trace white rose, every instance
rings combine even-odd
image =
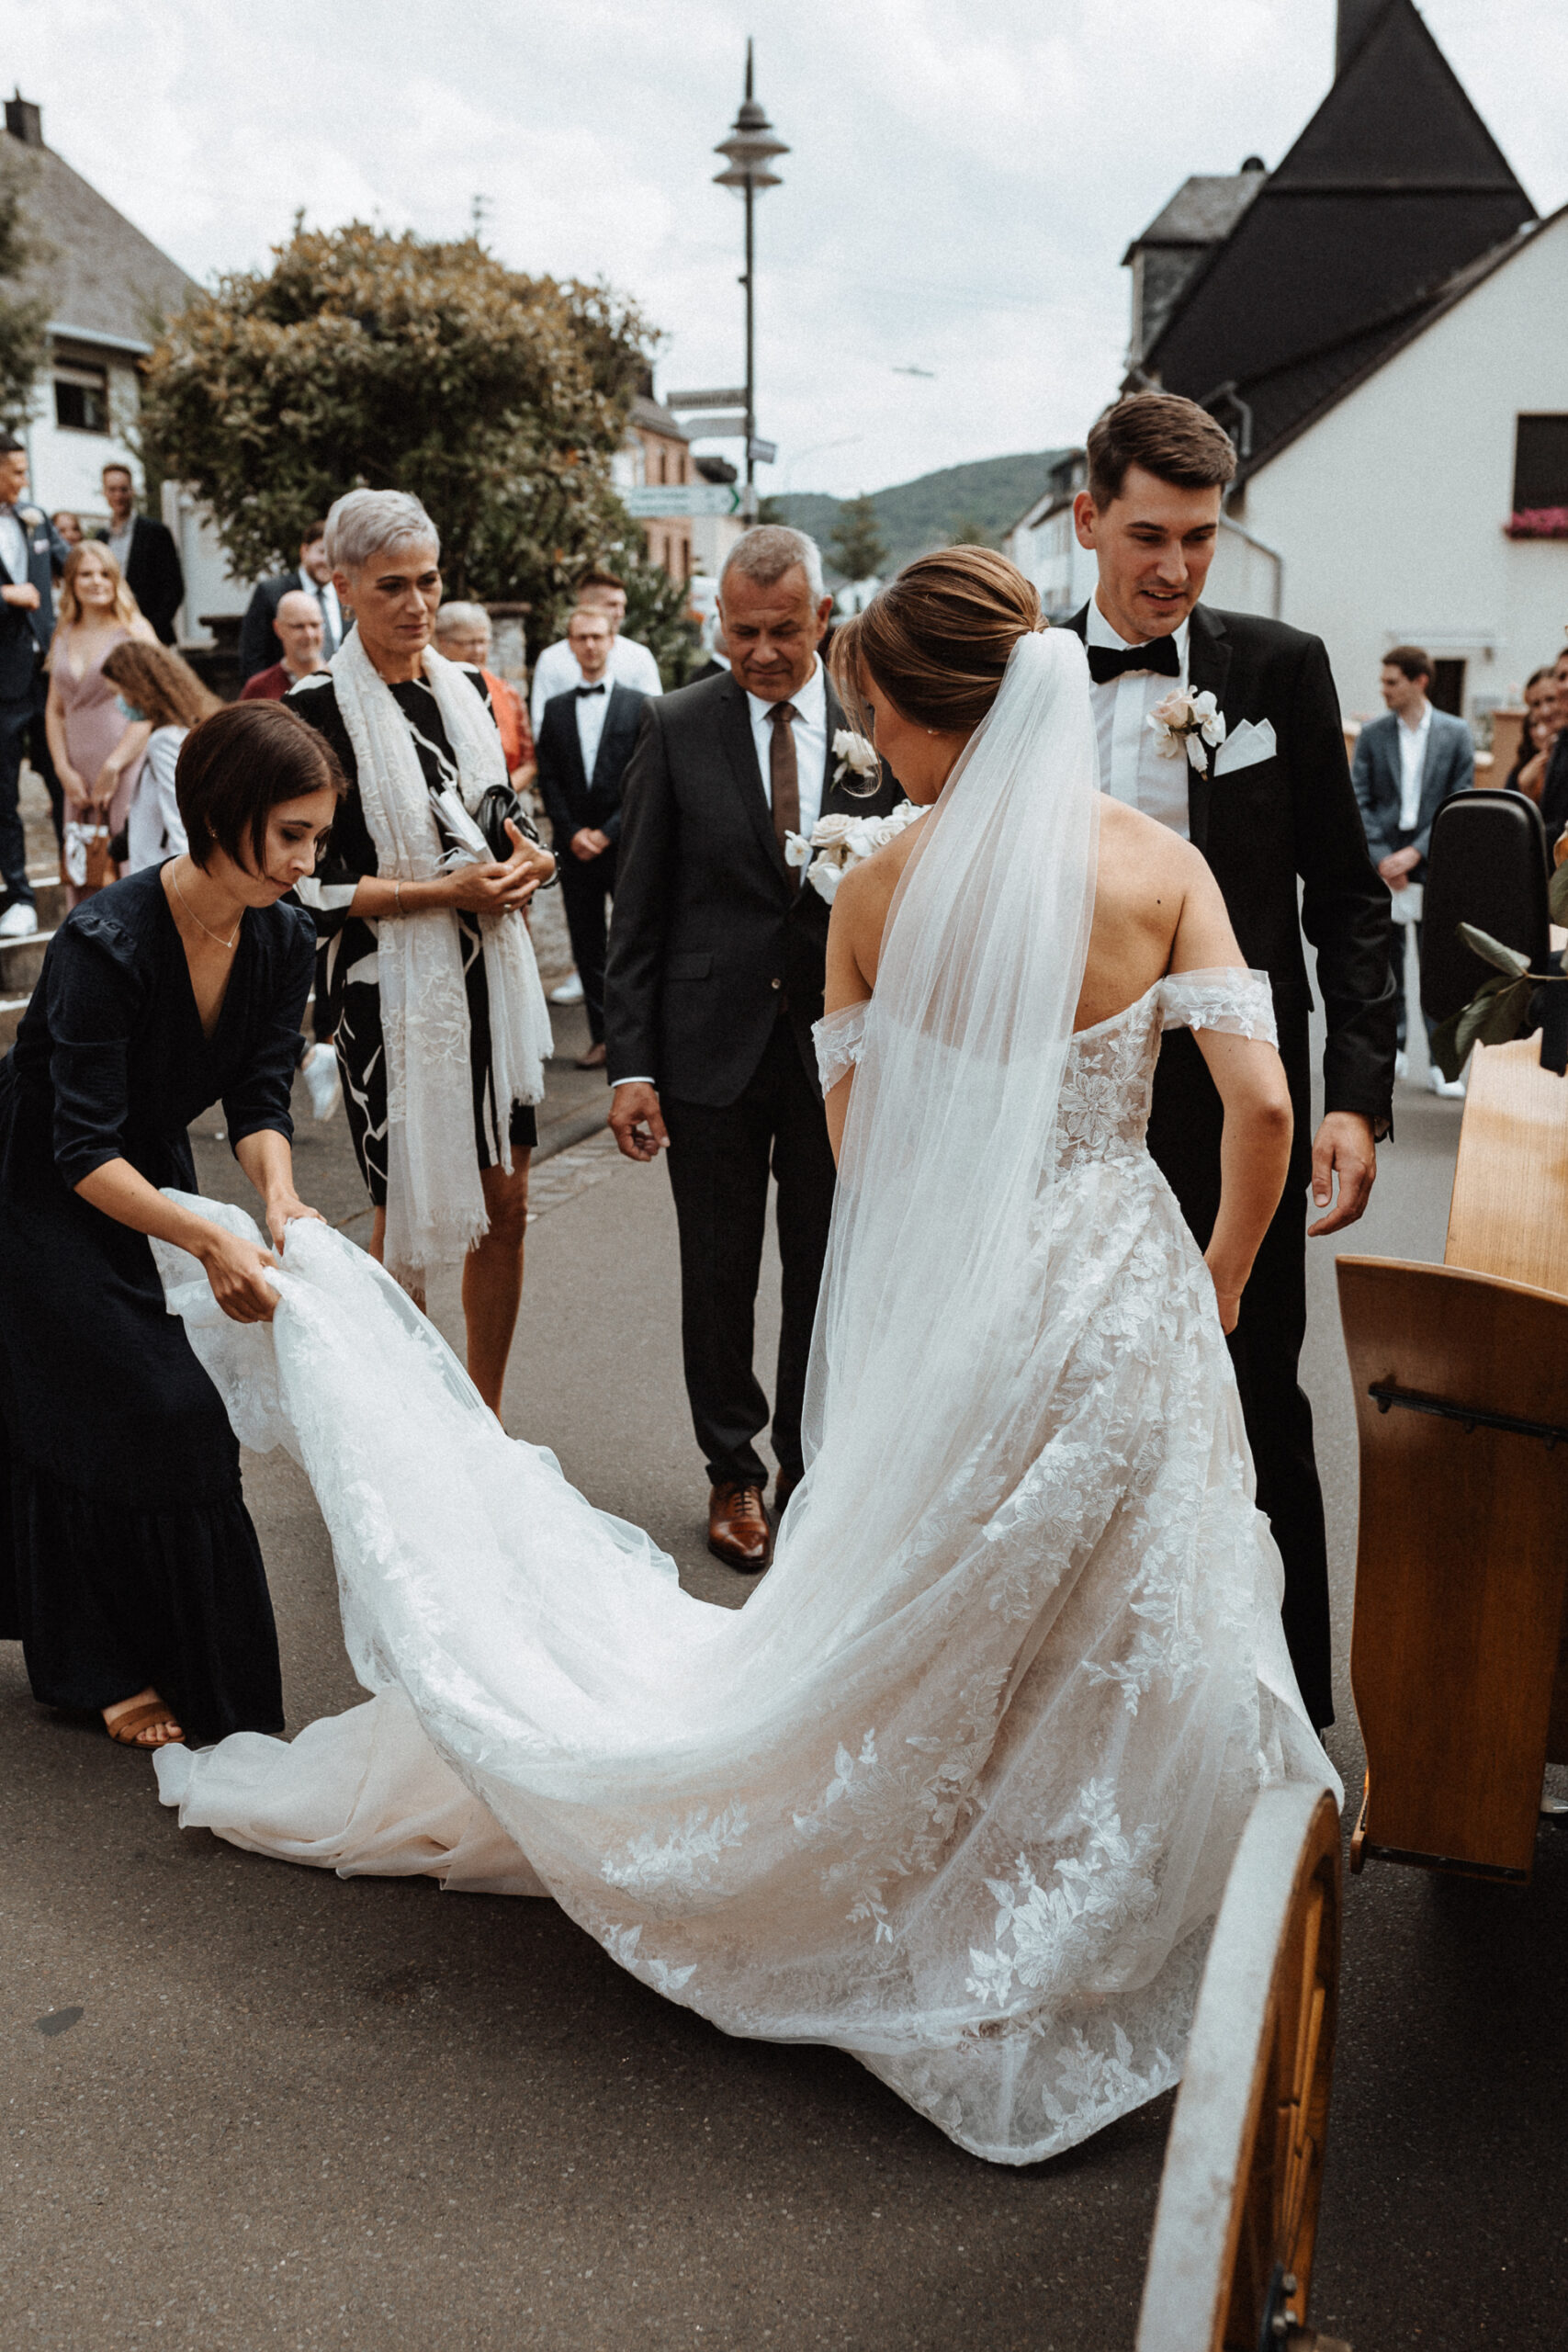
[[[879,770],[879,760],[874,746],[865,737],[852,729],[835,730],[832,742],[833,755],[840,763],[838,773],[840,776],[846,765],[859,775],[868,779],[876,775]]]
[[[1191,698],[1193,717],[1205,742],[1213,747],[1224,742],[1227,730],[1227,725],[1223,714],[1219,711],[1215,695],[1211,690],[1206,690]]]
[[[818,891],[829,907],[842,876],[843,868],[828,857],[819,856],[808,870],[806,878]]]
[[[838,812],[830,812],[818,818],[811,837],[811,844],[818,849],[840,849],[845,846],[852,837],[855,827],[863,820]]]
[[[786,834],[784,853],[786,865],[795,867],[805,867],[809,862],[812,853],[810,842],[802,835],[789,831]]]

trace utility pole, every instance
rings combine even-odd
[[[741,196],[744,206],[744,272],[739,281],[745,290],[745,388],[746,469],[743,513],[748,523],[755,522],[758,507],[755,481],[756,446],[754,203],[759,191],[783,184],[780,175],[770,168],[773,159],[790,153],[788,146],[773,136],[773,128],[754,95],[753,41],[747,41],[744,98],[728,138],[714,151],[728,159],[728,168],[715,176],[716,183]]]

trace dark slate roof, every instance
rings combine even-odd
[[[1141,247],[1171,245],[1184,246],[1214,244],[1227,237],[1264,184],[1267,174],[1256,168],[1231,175],[1190,176],[1171,199],[1131,244],[1122,258],[1125,266]]]
[[[202,288],[50,148],[31,146],[5,132],[5,160],[18,175],[26,218],[51,248],[33,276],[48,295],[52,325],[150,350],[160,322],[184,308]]]
[[[1387,0],[1301,138],[1192,280],[1141,362],[1145,377],[1211,406],[1240,442],[1246,438],[1243,479],[1409,337],[1448,297],[1456,273],[1506,247],[1536,212],[1410,0]]]

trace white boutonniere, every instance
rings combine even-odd
[[[886,816],[873,818],[831,812],[820,818],[808,838],[793,832],[786,835],[784,855],[789,865],[807,869],[804,877],[830,906],[841,878],[851,866],[870,857],[926,812],[906,800]],[[841,732],[835,740],[835,750],[844,741],[861,744],[871,752],[863,738]]]
[[[1166,695],[1156,706],[1145,723],[1158,737],[1157,750],[1162,756],[1176,757],[1184,750],[1190,765],[1200,774],[1207,773],[1208,763],[1204,746],[1216,750],[1224,741],[1227,724],[1212,690],[1194,694],[1189,689],[1177,688]]]
[[[29,504],[17,509],[17,519],[27,530],[36,529],[44,524],[44,516],[42,511],[36,506]]]
[[[864,782],[873,782],[879,775],[880,763],[874,746],[865,737],[852,729],[842,729],[835,731],[831,749],[839,763],[835,770],[832,781],[836,785],[841,782],[847,771],[851,770]]]

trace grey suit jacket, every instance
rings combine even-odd
[[[1400,824],[1402,763],[1398,730],[1403,722],[1391,711],[1364,726],[1357,741],[1351,775],[1373,864],[1377,864],[1398,849],[1415,845],[1421,861],[1411,872],[1411,881],[1422,883],[1431,827],[1438,809],[1452,793],[1474,787],[1473,742],[1466,722],[1434,708],[1423,765],[1416,826],[1406,829]]]

